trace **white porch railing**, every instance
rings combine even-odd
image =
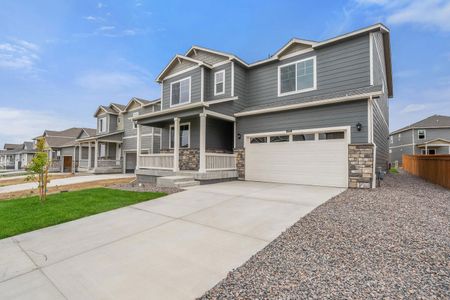
[[[98,159],[97,163],[97,167],[113,167],[117,168],[118,166],[120,169],[122,160],[106,159]]]
[[[89,163],[88,159],[81,159],[79,162],[79,167],[82,168],[88,168],[88,161]]]
[[[236,154],[211,153],[206,153],[206,170],[232,170],[236,169]]]
[[[143,154],[139,156],[139,168],[156,169],[170,169],[170,170],[174,168],[174,157],[173,153],[162,153],[158,154]]]

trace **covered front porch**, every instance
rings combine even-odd
[[[157,113],[150,117],[143,116],[137,120],[138,138],[143,126],[149,126],[161,128],[161,148],[159,153],[149,154],[143,154],[140,148],[140,142],[137,143],[138,147],[137,151],[138,155],[136,172],[137,176],[157,177],[179,175],[188,175],[198,180],[216,180],[230,178],[237,178],[236,165],[236,155],[233,150],[235,145],[234,135],[235,127],[235,118],[230,116],[202,109],[197,110],[183,111],[175,115],[171,114],[162,115]],[[141,178],[146,179],[151,180],[151,178]]]
[[[87,172],[97,174],[123,173],[122,141],[121,136],[122,133],[112,135],[104,136],[98,136],[82,140],[78,140],[78,160],[77,158],[78,163],[76,167],[77,172]]]
[[[449,154],[450,154],[450,141],[443,139],[434,139],[436,140],[431,140],[418,145],[417,147],[420,149],[420,154],[425,155]]]

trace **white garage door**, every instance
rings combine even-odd
[[[246,180],[298,184],[343,187],[348,187],[348,146],[349,140],[348,129],[327,131],[323,129],[319,131],[309,131],[286,133],[282,134],[278,133],[259,135],[245,135],[245,174]]]

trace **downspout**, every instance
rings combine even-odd
[[[372,170],[372,188],[376,188],[376,158],[377,146],[374,142],[373,136],[374,136],[373,132],[374,128],[373,123],[373,98],[371,95],[368,100],[368,114],[369,112],[368,119],[369,128],[368,137],[368,142],[372,144],[373,146],[373,163]]]
[[[415,155],[415,139],[414,128],[412,128],[412,143],[413,151],[413,155]]]

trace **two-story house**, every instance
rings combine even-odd
[[[33,157],[35,152],[33,148],[33,142],[24,142],[21,144],[10,144],[8,143],[4,145],[4,149],[0,150],[0,169],[12,169],[16,170],[25,169]]]
[[[394,165],[402,165],[402,154],[413,155],[425,155],[446,154],[450,154],[450,116],[434,115],[419,121],[390,133],[389,144],[390,162]]]
[[[183,55],[176,55],[156,78],[161,87],[161,110],[142,114],[131,118],[137,122],[137,130],[141,131],[150,126],[161,128],[161,153],[138,155],[136,173],[139,181],[156,181],[160,176],[185,175],[199,181],[235,178],[258,181],[330,186],[367,188],[374,187],[377,167],[386,169],[388,162],[388,98],[393,97],[389,30],[380,23],[372,26],[319,42],[294,38],[268,58],[252,63],[247,63],[234,54],[193,46]]]
[[[96,134],[91,136],[81,136],[76,140],[79,148],[79,162],[78,171],[84,171],[96,173],[111,173],[134,172],[136,167],[137,147],[138,133],[140,137],[141,154],[159,153],[160,149],[160,130],[149,127],[139,133],[136,125],[132,118],[142,114],[151,113],[160,109],[160,99],[151,101],[134,97],[125,105],[113,103],[107,106],[100,105],[93,116],[97,119],[97,125]]]
[[[89,136],[95,134],[95,129],[87,128],[78,128],[74,127],[61,131],[49,130],[45,130],[41,136],[34,138],[34,140],[41,138],[45,138],[45,146],[47,150],[49,159],[51,163],[49,171],[54,172],[67,172],[71,173],[75,172],[78,163],[77,158],[79,157],[78,153],[78,149],[76,141],[80,136]]]

